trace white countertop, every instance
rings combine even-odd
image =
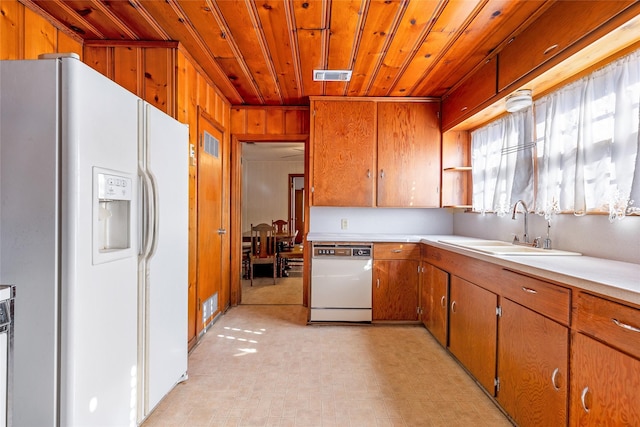
[[[567,284],[571,286],[620,300],[627,301],[640,306],[640,264],[636,264],[586,256],[528,256],[524,255],[510,256],[491,255],[439,242],[439,240],[474,240],[464,236],[440,235],[374,234],[365,233],[361,234],[331,233],[308,233],[307,241],[356,242],[408,242],[423,243],[475,258],[534,275],[541,278]]]

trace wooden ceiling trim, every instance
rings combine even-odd
[[[326,69],[328,67],[331,29],[330,30],[331,14],[331,10],[332,0],[326,0],[322,2],[322,11],[321,34],[322,34],[321,41],[321,53],[322,51],[321,60],[322,68]]]
[[[293,61],[291,46],[291,32],[288,24],[286,12],[286,3],[276,0],[261,0],[259,7],[257,4],[255,7],[265,45],[265,54],[273,67],[274,83],[278,88],[281,95],[281,105],[291,104],[297,97],[297,90],[298,86]]]
[[[330,20],[328,28],[330,48],[327,63],[327,69],[333,70],[340,69],[350,69],[351,65],[354,60],[354,52],[357,52],[357,46],[354,45],[360,32],[362,16],[361,10],[362,0],[340,0],[333,3]],[[347,82],[326,82],[325,89],[325,94],[339,95],[345,93],[347,89]]]
[[[215,59],[223,58],[228,59],[234,59],[234,54],[226,38],[226,34],[219,26],[206,0],[202,0],[194,1],[190,0],[188,1],[180,1],[179,4],[183,14],[187,16],[192,26],[198,30],[199,37],[207,47],[205,51]]]
[[[99,0],[105,4],[114,16],[115,16],[133,33],[135,34],[137,39],[142,40],[166,40],[169,38],[163,37],[163,31],[153,27],[151,25],[145,17],[136,9],[137,5],[133,0],[129,1],[114,1],[106,2]]]
[[[259,13],[253,0],[245,0],[247,10],[256,34],[257,39],[265,65],[268,71],[268,76],[270,77],[272,86],[274,88],[273,92],[277,98],[277,103],[281,105],[284,104],[284,99],[281,87],[273,60],[270,54],[269,47],[265,33]]]
[[[436,32],[444,35],[442,45],[447,46],[451,46],[455,40],[457,40],[462,31],[461,27],[467,28],[464,24],[456,29],[446,30],[446,26],[452,26],[458,22],[458,18],[464,17],[466,22],[468,19],[468,15],[462,6],[470,2],[462,2],[460,7],[453,9],[453,13],[445,13],[446,1],[440,1],[434,10],[431,18],[422,29],[411,50],[407,55],[391,80],[386,91],[385,96],[407,96],[408,93],[405,87],[397,88],[402,78],[413,63],[419,53],[427,48],[425,45],[428,37],[433,34],[433,31],[437,24],[444,21],[443,30]],[[422,64],[418,65],[422,70]],[[451,37],[450,34],[456,34]]]
[[[59,19],[54,15],[50,13],[35,2],[31,0],[21,0],[18,4],[23,5],[37,14],[41,16],[59,30],[81,45],[84,40],[81,34],[75,31]],[[24,52],[24,39],[21,37],[17,37],[15,49],[15,52]],[[5,9],[9,3],[7,2],[0,2],[1,13],[3,14],[3,18],[8,18],[5,14]],[[7,33],[0,32],[0,33],[5,35],[0,42],[1,43],[6,40],[11,40],[11,37],[7,37]],[[20,13],[20,21],[24,20],[24,13]],[[21,23],[17,28],[24,28],[24,23]],[[11,24],[15,26],[15,22]],[[3,29],[0,26],[0,31]],[[13,59],[18,59],[17,57]]]
[[[417,48],[410,61],[406,61],[386,95],[399,96],[418,96],[437,95],[433,93],[416,93],[415,89],[421,80],[426,79],[433,68],[439,65],[443,65],[450,69],[456,69],[450,65],[450,60],[443,59],[448,51],[468,32],[468,28],[486,4],[488,0],[476,3],[470,2],[461,2],[457,8],[440,9],[433,19],[433,25],[429,28],[429,32]]]
[[[543,14],[556,1],[536,2],[514,2],[507,0],[503,0],[501,5],[486,9],[486,14],[481,12],[474,23],[469,28],[467,34],[477,33],[478,35],[452,49],[443,57],[441,61],[418,81],[412,93],[420,94],[429,93],[435,96],[446,96],[452,92],[477,70],[489,60],[494,57],[518,34]],[[499,10],[498,18],[502,20],[501,24],[492,26],[486,22]],[[455,67],[460,69],[460,75],[454,75],[441,71],[450,64],[449,70]],[[442,76],[436,79],[432,76]],[[493,32],[488,28],[494,28]],[[455,60],[457,54],[459,59]],[[479,42],[472,42],[479,39]]]
[[[249,83],[249,88],[255,98],[258,100],[260,104],[264,104],[265,100],[255,79],[250,69],[242,52],[237,44],[229,26],[220,7],[220,4],[211,0],[207,0],[207,4],[211,10],[216,21],[224,33],[227,41],[241,70],[244,77]]]
[[[399,26],[393,36],[393,40],[386,53],[371,91],[368,95],[373,96],[387,96],[398,76],[404,63],[414,57],[416,51],[422,43],[447,2],[442,0],[429,0],[431,1],[410,2]]]
[[[66,3],[58,0],[52,1],[45,1],[39,0],[34,3],[38,5],[38,9],[45,11],[49,15],[55,17],[60,22],[67,27],[84,38],[105,38],[104,34],[85,19],[77,14],[75,10]]]
[[[313,69],[325,68],[322,62],[322,46],[323,16],[322,2],[318,1],[300,0],[294,0],[294,10],[298,43],[306,48],[299,50],[303,91],[306,96],[313,95],[322,95],[324,92],[324,86],[322,82],[313,81]]]
[[[110,39],[122,39],[127,37],[110,17],[111,13],[107,11],[105,14],[102,7],[96,5],[93,0],[58,0],[75,13],[78,18],[83,20],[95,29],[101,34],[101,38]]]
[[[355,65],[361,45],[366,22],[369,11],[370,0],[361,0],[354,38],[348,64],[347,69],[354,71]],[[351,82],[347,82],[342,93],[343,96],[347,96]]]
[[[409,3],[409,0],[402,0],[393,18],[393,20],[389,29],[385,36],[385,39],[379,55],[376,60],[371,73],[365,86],[363,91],[361,91],[363,95],[370,95],[372,91],[372,88],[383,65],[387,54],[394,40],[394,38],[401,24]]]
[[[175,14],[175,10],[166,1],[146,0],[138,0],[145,2],[139,6],[145,8],[150,16],[156,17],[158,23],[162,28],[166,28],[168,32],[168,39],[178,40],[210,76],[230,103],[234,103],[241,104],[245,102],[243,97],[233,83],[229,75],[226,74],[224,69],[207,51],[202,51],[199,43],[191,37],[190,33],[185,29],[183,24],[179,20],[179,16]]]
[[[300,58],[300,47],[298,42],[296,21],[293,4],[292,0],[284,0],[284,7],[288,31],[289,33],[289,41],[292,57],[292,64],[294,69],[296,85],[298,97],[300,100],[304,97],[302,69]]]
[[[382,50],[398,9],[401,5],[400,0],[372,0],[367,2],[368,6],[364,24],[363,35],[359,43],[358,55],[353,66],[354,72],[348,86],[347,91],[347,96],[365,96],[366,82],[375,70],[377,60]]]
[[[121,33],[122,32],[127,38],[136,40],[140,38],[135,33],[117,16],[113,12],[108,5],[99,0],[91,0],[91,6],[98,10],[108,18],[118,29]]]
[[[170,40],[171,38],[167,32],[163,28],[152,15],[150,15],[144,6],[137,0],[128,0],[129,3],[137,12],[147,23],[162,39],[166,40]]]

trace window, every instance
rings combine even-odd
[[[473,207],[474,211],[504,214],[521,198],[539,214],[547,216],[560,212],[572,212],[577,215],[595,212],[608,212],[611,220],[623,218],[627,214],[640,212],[640,169],[638,156],[640,117],[640,51],[636,51],[579,80],[537,100],[532,109],[506,116],[472,133]]]

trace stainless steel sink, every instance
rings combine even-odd
[[[551,250],[527,246],[517,245],[507,242],[492,240],[439,240],[439,242],[450,245],[464,248],[493,255],[504,256],[577,256],[582,255],[579,253],[552,249]]]

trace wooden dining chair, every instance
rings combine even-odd
[[[275,233],[278,234],[283,234],[288,233],[289,230],[288,225],[288,221],[287,221],[281,219],[273,221],[272,220],[272,225],[275,229]]]
[[[251,225],[251,248],[249,273],[250,277],[250,284],[252,287],[255,268],[254,265],[266,265],[271,264],[273,271],[273,281],[276,285],[277,265],[276,240],[274,227],[266,223],[262,223],[255,226]]]

